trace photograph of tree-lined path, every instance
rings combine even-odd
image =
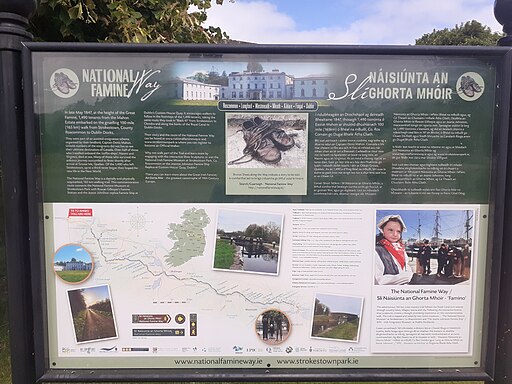
[[[362,309],[363,299],[356,297],[342,296],[322,294],[317,294],[315,299],[313,320],[311,337],[334,339],[348,341],[358,341],[359,334],[360,320]]]
[[[109,288],[107,285],[92,287],[67,291],[69,299],[76,339],[77,343],[117,337],[117,334],[111,302]]]

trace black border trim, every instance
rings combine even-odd
[[[506,249],[501,249],[512,226],[505,218],[512,217],[512,207],[505,195],[505,184],[508,197],[512,192],[512,171],[507,169],[507,157],[512,57],[511,48],[505,47],[350,46],[324,45],[253,45],[247,44],[233,45],[159,44],[53,43],[40,43],[26,42],[23,54],[23,70],[25,82],[25,101],[27,169],[30,214],[31,256],[32,273],[31,284],[33,293],[35,350],[36,354],[36,372],[39,382],[120,381],[298,381],[350,381],[371,380],[376,381],[461,380],[478,380],[493,381],[495,363],[506,364],[500,360],[499,342],[496,350],[497,331],[503,328],[498,326],[498,316],[503,321],[510,321],[511,313],[504,310],[510,306],[504,304],[508,299],[507,293],[511,291],[512,279],[501,279],[501,260]],[[169,53],[189,53],[195,56],[215,57],[224,54],[260,54],[387,55],[418,55],[468,57],[474,56],[501,59],[498,68],[498,83],[495,130],[493,158],[493,179],[490,206],[495,218],[492,224],[492,240],[488,245],[493,258],[486,273],[486,297],[484,301],[488,317],[483,332],[482,367],[454,369],[383,369],[379,368],[321,369],[285,369],[279,368],[257,369],[205,369],[201,368],[173,369],[53,369],[49,367],[46,319],[46,293],[44,289],[44,263],[40,255],[44,248],[41,186],[38,135],[33,108],[31,56],[33,52],[44,52]],[[504,368],[500,365],[496,372],[501,372]],[[510,270],[509,262],[505,271]]]

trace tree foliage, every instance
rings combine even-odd
[[[78,313],[87,308],[87,305],[84,298],[82,289],[77,289],[79,290],[72,290],[68,291],[69,300],[72,313],[73,317],[74,317],[79,314]]]
[[[228,37],[218,28],[212,27],[206,28],[201,25],[207,18],[206,11],[212,6],[212,0],[40,0],[36,14],[31,20],[30,30],[37,40],[46,41],[69,42],[124,42],[147,43],[217,43]],[[222,4],[224,0],[215,0],[217,4]]]
[[[246,70],[250,72],[263,72],[263,67],[261,63],[253,60],[254,61],[249,61],[247,64]]]
[[[425,34],[420,38],[416,40],[416,45],[447,45],[470,46],[494,46],[503,35],[497,32],[492,32],[490,28],[481,24],[480,22],[473,20],[457,25],[451,29],[446,28],[442,30],[433,30],[433,32]]]
[[[275,222],[269,222],[265,225],[250,224],[244,231],[243,235],[247,237],[256,238],[262,238],[266,242],[274,242],[279,243],[281,233],[280,228]]]
[[[110,313],[112,312],[112,308],[110,300],[108,298],[101,301],[96,302],[96,303],[90,306],[91,309],[104,312],[105,313]]]
[[[211,84],[224,86],[228,86],[228,77],[225,71],[221,74],[216,71],[212,69],[212,70],[207,73],[203,72],[197,72],[193,75],[187,78],[198,81],[207,84]]]
[[[330,313],[330,308],[324,304],[319,301],[319,300],[315,298],[315,302],[314,313],[316,315],[329,315]]]

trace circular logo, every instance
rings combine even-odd
[[[485,88],[485,84],[483,79],[478,73],[474,72],[467,72],[462,75],[458,78],[456,85],[457,93],[463,100],[468,101],[474,101],[478,99],[483,93]]]
[[[65,68],[60,68],[53,72],[50,78],[50,85],[51,89],[56,96],[63,98],[69,98],[76,94],[79,88],[79,81],[78,77],[75,72],[69,69]]]

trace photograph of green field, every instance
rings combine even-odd
[[[83,271],[79,270],[63,271],[65,270],[61,271],[56,271],[56,274],[63,280],[67,282],[74,283],[78,283],[83,281],[87,278],[90,273],[90,271],[86,270]]]
[[[311,337],[318,338],[334,339],[344,341],[357,342],[359,337],[360,323],[363,303],[363,299],[356,297],[321,294],[317,294],[315,298]]]

